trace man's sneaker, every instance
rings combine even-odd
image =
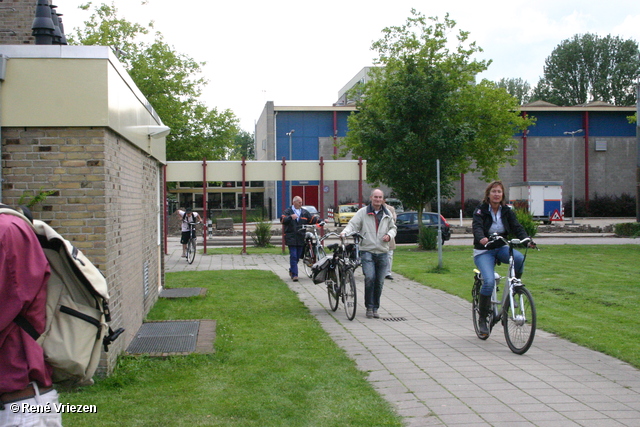
[[[373,312],[373,318],[377,319],[380,318],[380,317],[377,310],[374,309]]]
[[[292,280],[295,282],[298,282],[298,277],[296,276],[292,276]]]
[[[385,276],[385,279],[392,280],[393,280],[393,276],[389,274]]]
[[[367,309],[366,312],[366,317],[369,318],[373,318],[374,316],[373,310],[371,309]]]

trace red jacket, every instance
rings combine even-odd
[[[19,313],[32,324],[38,333],[42,333],[45,327],[46,305],[46,286],[50,273],[48,262],[35,234],[29,225],[23,219],[7,214],[0,214],[0,394],[24,389],[31,381],[35,381],[42,387],[52,386],[51,367],[45,363],[42,348],[20,327],[13,321]]]

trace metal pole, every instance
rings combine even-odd
[[[441,218],[441,208],[440,177],[440,162],[437,158],[437,195],[438,199],[437,203],[438,209],[438,232],[437,236],[438,242],[438,263],[439,269],[443,269],[442,250],[442,241]]]
[[[572,220],[571,225],[575,224],[575,158],[574,154],[575,140],[575,134],[583,132],[583,129],[577,129],[579,130],[563,132],[566,135],[571,135],[571,147],[572,169],[572,193],[571,197],[572,203]]]
[[[296,131],[292,129],[290,132],[286,133],[287,136],[289,136],[289,158],[286,160],[291,161],[292,159],[292,134]],[[293,199],[292,190],[292,182],[290,179],[289,184],[289,199],[291,200]]]

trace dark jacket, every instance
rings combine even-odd
[[[472,225],[474,240],[474,249],[487,249],[478,242],[485,237],[490,238],[489,230],[493,222],[493,219],[490,210],[490,205],[486,203],[481,203],[474,211]],[[528,237],[526,232],[517,220],[515,214],[511,208],[506,205],[502,207],[501,216],[505,231],[504,236],[513,235],[520,239]],[[495,246],[499,247],[500,245]]]
[[[304,246],[305,231],[302,225],[315,224],[320,222],[320,218],[317,216],[312,216],[308,211],[301,207],[301,214],[299,219],[297,220],[292,219],[291,216],[295,213],[291,206],[284,211],[281,217],[280,221],[283,225],[285,235],[285,239],[287,246]]]

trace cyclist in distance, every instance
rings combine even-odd
[[[188,244],[191,237],[193,237],[190,232],[190,223],[201,223],[202,221],[200,217],[197,212],[193,212],[191,207],[188,207],[184,210],[179,208],[176,213],[180,217],[182,221],[181,230],[182,231],[181,238],[181,243],[183,248],[183,252],[182,257],[186,257],[186,249]]]
[[[285,241],[289,249],[290,261],[290,267],[289,272],[290,276],[294,282],[298,282],[298,263],[303,254],[305,234],[304,225],[315,224],[322,222],[319,216],[312,216],[306,209],[302,208],[303,201],[301,197],[295,196],[292,201],[292,205],[284,211],[280,219],[284,229],[285,237]]]
[[[480,291],[479,301],[480,317],[478,324],[480,332],[489,335],[489,328],[486,321],[491,305],[491,297],[495,283],[495,265],[497,260],[504,264],[509,264],[509,247],[502,242],[497,242],[489,248],[485,247],[489,240],[489,236],[496,233],[505,237],[510,234],[522,239],[528,237],[526,232],[518,221],[514,212],[510,207],[506,205],[504,187],[501,181],[493,181],[486,187],[483,201],[474,211],[472,225],[474,240],[474,263],[481,273],[483,280],[483,285]],[[524,256],[518,251],[514,249],[515,273],[517,278],[521,278],[524,268]],[[536,246],[531,242],[530,247]]]

